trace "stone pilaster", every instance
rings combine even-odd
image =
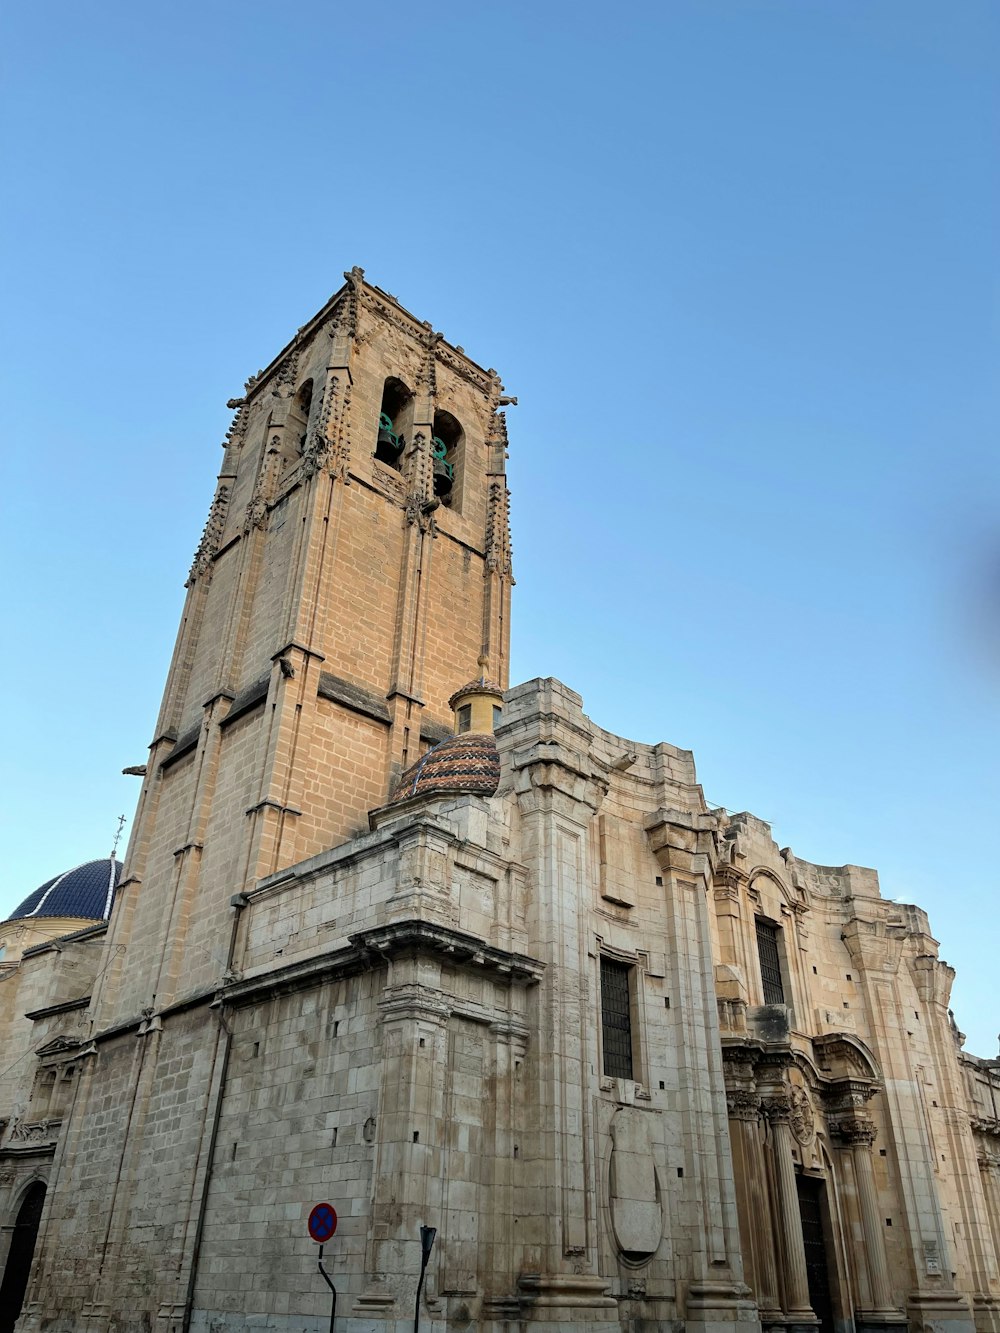
[[[487,671],[491,679],[504,684],[507,680],[509,653],[510,594],[513,583],[509,506],[505,469],[508,439],[504,411],[497,410],[502,387],[498,377],[494,376],[491,400],[492,412],[487,440],[488,458],[488,503],[484,553],[484,570],[485,588],[483,622],[483,653],[487,660]]]
[[[873,1163],[873,1147],[877,1133],[875,1125],[863,1116],[837,1122],[832,1128],[836,1138],[850,1154],[853,1166],[864,1246],[856,1252],[856,1258],[866,1277],[869,1297],[869,1307],[854,1312],[858,1329],[873,1330],[901,1322],[905,1317],[894,1305],[884,1238],[884,1224],[879,1203]]]
[[[969,1303],[954,1287],[952,1245],[936,1178],[926,1165],[936,1159],[915,1065],[907,1043],[899,1041],[899,1033],[906,1030],[907,1011],[900,979],[900,967],[907,938],[907,928],[857,916],[846,922],[841,936],[848,950],[871,1021],[871,1037],[882,1076],[885,1111],[892,1129],[887,1141],[897,1176],[901,1217],[901,1237],[908,1248],[913,1284],[905,1300],[910,1324],[931,1327],[938,1333],[973,1333],[974,1323]]]
[[[392,961],[380,1005],[384,1064],[377,1126],[372,1126],[378,1146],[374,1168],[365,1286],[353,1309],[354,1318],[390,1320],[412,1311],[420,1263],[419,1226],[439,1224],[444,1201],[441,1163],[443,1152],[444,1075],[448,1065],[448,1008],[434,983],[438,967],[416,954]],[[434,1299],[433,1272],[429,1272],[427,1292]]]
[[[591,1114],[586,1094],[589,1070],[585,1033],[589,1024],[588,991],[580,945],[588,879],[589,827],[607,791],[607,776],[592,760],[573,726],[549,711],[545,739],[538,741],[537,714],[522,719],[528,743],[513,752],[513,779],[522,818],[523,860],[542,892],[534,898],[529,925],[533,953],[546,963],[545,978],[535,994],[540,1048],[530,1054],[530,1084],[540,1130],[526,1138],[525,1171],[544,1184],[526,1192],[521,1219],[523,1267],[520,1279],[521,1298],[532,1307],[534,1321],[585,1324],[593,1328],[619,1328],[616,1302],[609,1294],[610,1282],[598,1272],[596,1234],[596,1189]],[[560,699],[547,701],[558,709]]]
[[[796,1326],[814,1326],[817,1321],[810,1302],[806,1262],[792,1148],[792,1136],[790,1127],[791,1103],[786,1094],[778,1094],[765,1100],[762,1106],[771,1129],[774,1170],[777,1189],[777,1208],[783,1255],[784,1303],[788,1323]]]
[[[670,986],[678,1001],[671,1006],[681,1093],[679,1109],[697,1179],[693,1192],[700,1209],[700,1232],[692,1259],[692,1278],[687,1290],[686,1315],[689,1327],[757,1326],[757,1314],[743,1276],[715,989],[715,977],[707,896],[714,870],[716,847],[713,816],[704,813],[661,808],[645,819],[646,834],[662,873],[665,929]]]
[[[761,1099],[754,1086],[749,1067],[727,1059],[727,1107],[732,1148],[745,1278],[756,1300],[762,1323],[766,1324],[782,1319],[775,1253],[771,1202],[761,1136]]]
[[[1000,1255],[1000,1146],[991,1149],[980,1148],[977,1158],[990,1225],[996,1249]]]

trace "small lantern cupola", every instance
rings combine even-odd
[[[481,673],[479,678],[468,683],[455,692],[449,700],[449,706],[454,710],[456,735],[468,732],[492,735],[502,716],[503,692],[499,685],[487,679],[485,675],[486,657],[480,657],[479,664]]]

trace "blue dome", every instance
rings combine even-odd
[[[79,918],[97,921],[108,918],[114,893],[121,875],[121,864],[113,857],[85,863],[51,879],[32,892],[10,916],[8,920],[49,917]]]

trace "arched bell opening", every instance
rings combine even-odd
[[[286,464],[296,461],[305,451],[313,400],[314,383],[312,379],[307,379],[298,389],[292,401],[285,429],[285,437],[284,460]]]
[[[398,378],[388,377],[384,382],[374,458],[400,472],[403,453],[407,442],[407,434],[411,431],[414,399],[412,391]]]
[[[0,1289],[0,1333],[12,1333],[21,1312],[28,1282],[46,1190],[44,1182],[35,1180],[24,1193],[15,1221]]]
[[[445,505],[452,505],[460,490],[460,471],[464,438],[464,433],[460,423],[451,413],[445,410],[438,410],[434,414],[432,447],[434,494]]]

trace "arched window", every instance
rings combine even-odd
[[[291,405],[285,430],[285,440],[284,457],[287,464],[301,457],[304,451],[307,438],[313,397],[313,379],[308,379],[298,388]]]
[[[401,471],[401,461],[407,440],[407,434],[412,428],[413,394],[402,381],[394,377],[385,379],[374,455],[377,460]]]
[[[451,505],[458,488],[456,484],[460,479],[457,472],[461,465],[464,432],[458,420],[447,410],[438,410],[434,415],[432,444],[434,477],[434,492],[444,505]]]

